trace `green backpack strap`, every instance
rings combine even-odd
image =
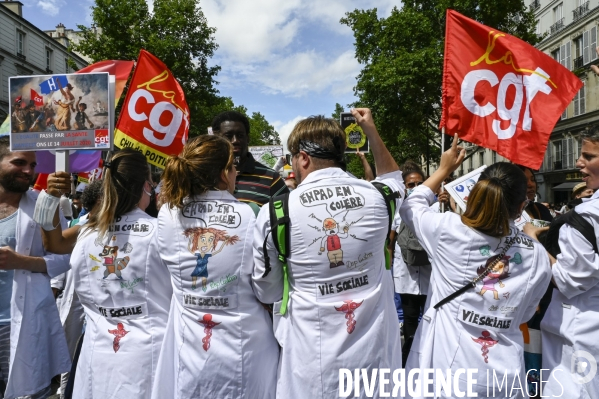
[[[278,260],[282,263],[283,271],[283,294],[282,303],[280,309],[280,314],[285,315],[287,311],[287,307],[289,296],[288,268],[287,261],[290,251],[290,223],[288,207],[289,192],[278,196],[271,197],[269,204],[271,233],[274,245],[278,253]],[[265,264],[265,271],[262,277],[266,277],[271,272],[270,259],[266,248],[268,236],[268,233],[263,244],[263,249]]]
[[[391,269],[391,257],[388,248],[390,241],[391,226],[393,222],[395,216],[396,208],[396,199],[400,198],[400,193],[391,190],[391,188],[384,184],[380,182],[372,182],[373,186],[378,190],[383,197],[387,208],[388,216],[388,225],[387,236],[385,242],[384,255],[385,253],[385,261],[386,269],[389,270]]]

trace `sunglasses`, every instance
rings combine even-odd
[[[406,187],[409,188],[414,188],[421,185],[422,184],[424,183],[421,181],[418,182],[411,182],[406,184]]]

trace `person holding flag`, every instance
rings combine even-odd
[[[460,166],[465,156],[465,150],[457,146],[457,133],[451,148],[442,154],[439,169],[405,199],[400,211],[401,218],[414,233],[427,253],[432,265],[431,285],[429,291],[430,306],[422,318],[406,366],[406,374],[414,368],[452,370],[452,376],[459,369],[478,369],[479,375],[487,375],[487,370],[506,376],[509,382],[500,392],[501,397],[525,397],[526,388],[510,390],[511,382],[515,380],[526,381],[523,353],[523,338],[519,326],[533,315],[550,279],[549,261],[542,246],[519,231],[514,222],[520,215],[527,203],[526,194],[527,187],[526,178],[518,166],[503,162],[494,164],[485,169],[471,191],[464,214],[434,212],[430,207],[435,199],[435,193],[443,181]],[[465,374],[462,379],[455,378],[453,390],[468,391],[486,397],[488,386],[482,379],[479,384],[468,385]]]

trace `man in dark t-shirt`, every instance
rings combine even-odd
[[[234,195],[238,200],[247,203],[254,208],[259,207],[268,202],[271,197],[288,192],[288,188],[278,173],[255,160],[248,150],[250,129],[249,121],[245,115],[235,111],[226,111],[216,116],[212,122],[212,129],[214,133],[229,140],[233,145],[235,161],[235,165],[237,169],[236,188]]]

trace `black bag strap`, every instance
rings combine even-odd
[[[388,225],[387,234],[385,242],[385,250],[384,248],[385,258],[386,267],[389,271],[391,267],[391,259],[390,254],[388,250],[388,246],[390,242],[390,238],[391,228],[395,215],[396,209],[396,199],[400,198],[400,193],[396,191],[392,191],[392,189],[386,185],[380,182],[372,182],[372,184],[379,192],[383,196],[387,210],[388,216]]]
[[[599,254],[599,250],[597,244],[597,240],[594,229],[591,223],[589,222],[574,210],[572,210],[564,215],[568,219],[564,221],[575,229],[579,231],[583,236],[592,246],[595,252]]]

